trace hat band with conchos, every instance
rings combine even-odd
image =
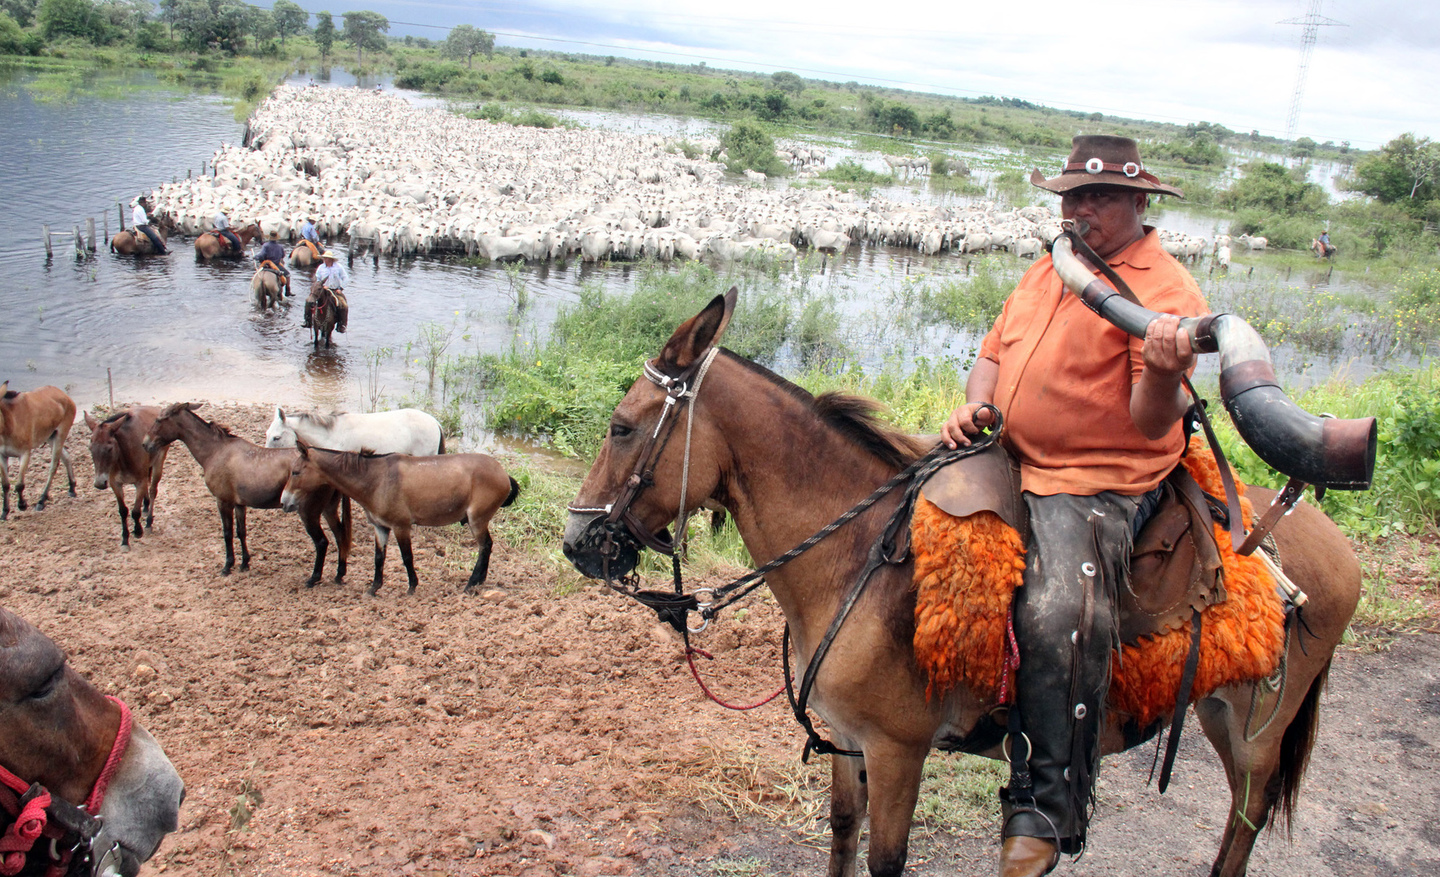
[[[1108,163],[1097,157],[1093,157],[1084,162],[1071,162],[1066,164],[1063,169],[1063,173],[1070,173],[1082,170],[1092,174],[1098,174],[1103,172],[1122,173],[1129,178],[1139,177],[1144,170],[1143,166],[1133,161],[1122,164]]]

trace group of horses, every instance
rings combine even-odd
[[[249,246],[263,236],[260,223],[253,222],[232,232],[241,245],[238,249],[225,237],[213,229],[200,234],[193,242],[197,260],[207,261],[217,258],[242,258]],[[338,303],[329,290],[321,289],[319,297],[312,308],[311,321],[312,346],[318,350],[322,341],[327,349],[331,347],[339,313]],[[257,309],[264,311],[279,305],[286,291],[285,282],[277,272],[260,266],[252,276],[250,288]],[[146,256],[157,254],[148,236],[134,229],[123,229],[115,234],[110,241],[110,252],[130,256]],[[308,270],[318,264],[321,250],[303,240],[293,247],[289,257],[290,266]],[[168,236],[176,231],[168,221],[161,220],[151,226],[163,243],[168,243]]]

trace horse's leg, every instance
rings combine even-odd
[[[868,867],[872,877],[899,877],[903,872],[908,852],[908,839],[929,744],[913,746],[886,740],[865,747],[864,768],[867,774],[870,820]]]
[[[465,589],[468,594],[475,588],[484,583],[488,573],[488,568],[492,551],[493,540],[487,528],[478,536],[478,549],[477,559]]]
[[[117,481],[111,478],[110,486],[116,499],[121,526],[122,548],[129,550],[129,525],[127,519],[129,512],[124,499],[123,486]],[[138,515],[139,499],[137,495],[136,511]]]
[[[375,533],[374,566],[374,575],[371,587],[367,590],[371,596],[375,596],[383,583],[383,570],[387,545],[390,534],[390,530],[372,522]]]
[[[348,502],[348,498],[341,500],[338,495],[326,503],[322,511],[322,515],[335,538],[337,559],[335,582],[340,584],[344,577],[350,545],[348,522],[348,514],[344,520],[337,512],[337,507],[342,502]],[[317,566],[315,581],[319,581],[320,571]]]
[[[408,580],[407,594],[414,594],[418,585],[418,577],[414,565],[410,532],[408,525],[397,529],[395,533],[406,572]]]
[[[324,560],[328,549],[328,541],[325,536],[320,523],[321,516],[330,514],[328,501],[323,508],[318,509],[308,505],[302,509],[302,521],[307,534],[311,539],[314,546],[314,562],[311,576],[304,582],[307,588],[314,587],[321,579],[323,571]]]
[[[862,777],[864,770],[863,759],[832,754],[832,778],[830,824],[832,835],[830,860],[827,871],[828,877],[855,877],[859,840],[866,813],[868,785]],[[844,748],[851,748],[845,744],[840,744]]]
[[[36,505],[37,510],[43,510],[49,499],[49,492],[60,462],[64,461],[69,481],[69,492],[71,496],[75,496],[73,471],[69,457],[63,447],[63,436],[58,428],[48,440],[51,450],[51,457],[44,486],[40,497]]]
[[[227,576],[231,573],[234,563],[233,539],[234,535],[234,505],[225,501],[216,499],[222,524],[222,529],[225,545],[226,560],[221,574]]]
[[[68,485],[68,494],[72,497],[76,497],[76,492],[75,488],[76,484],[71,456],[69,454],[64,445],[69,430],[67,428],[64,435],[58,436],[57,443],[61,459],[65,466]]]
[[[25,484],[25,478],[33,449],[27,449],[20,454],[18,471],[15,484],[18,510],[25,511],[29,507],[23,495]]]
[[[240,571],[245,572],[249,571],[250,555],[248,551],[246,521],[247,507],[243,505],[236,505],[236,528],[241,550],[241,558]]]
[[[0,508],[0,520],[8,519],[10,508],[9,494],[10,490],[10,480],[8,471],[9,455],[0,454]]]

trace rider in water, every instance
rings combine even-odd
[[[222,211],[217,213],[214,219],[215,232],[237,255],[243,251],[243,245],[239,239],[230,229],[230,225],[227,215]]]
[[[302,242],[309,242],[312,246],[315,258],[318,259],[320,254],[324,249],[316,228],[313,219],[307,216],[299,231]]]
[[[163,241],[151,226],[142,198],[138,197],[132,203],[132,223],[135,233],[144,235],[149,239],[156,254],[166,254],[167,250]]]
[[[262,246],[256,258],[260,267],[275,271],[280,277],[283,287],[284,294],[288,296],[292,295],[290,284],[290,273],[284,264],[285,260],[284,250],[278,239],[278,232],[272,231],[269,236],[269,240]]]
[[[328,249],[322,253],[323,264],[315,271],[310,294],[305,302],[303,327],[312,328],[312,315],[314,306],[319,299],[319,292],[322,287],[329,289],[334,295],[337,306],[336,331],[345,333],[348,322],[348,300],[343,291],[344,287],[348,280],[348,275],[344,268],[336,262],[336,255]]]

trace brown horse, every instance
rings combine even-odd
[[[4,497],[0,520],[7,519],[10,511],[8,462],[10,457],[20,457],[16,487],[18,507],[22,512],[28,508],[23,494],[26,472],[31,454],[36,447],[49,443],[51,451],[51,460],[44,487],[35,508],[43,509],[48,500],[49,492],[59,462],[63,460],[68,478],[70,496],[75,496],[75,483],[71,459],[64,446],[75,419],[76,406],[69,396],[56,387],[46,386],[27,392],[9,391],[7,381],[0,385],[0,497]]]
[[[261,310],[266,310],[280,304],[284,287],[283,281],[280,275],[274,271],[263,267],[258,269],[252,277],[251,288],[255,306]]]
[[[304,268],[311,268],[319,263],[322,250],[308,240],[303,239],[295,245],[290,255],[290,263],[293,267]]]
[[[241,250],[233,250],[227,241],[213,230],[204,232],[195,240],[194,247],[197,259],[207,260],[220,256],[231,258],[240,258],[244,253],[244,248],[262,234],[259,222],[254,222],[242,228],[231,230],[241,242]]]
[[[614,411],[605,443],[574,501],[565,532],[564,552],[583,574],[618,577],[634,568],[641,543],[664,546],[663,530],[678,514],[682,477],[687,479],[686,510],[716,500],[731,513],[752,559],[759,565],[779,556],[849,509],[929,447],[886,429],[873,419],[874,404],[833,393],[818,398],[726,350],[705,363],[733,312],[734,289],[679,327]],[[924,761],[933,746],[999,756],[993,737],[977,744],[971,733],[992,723],[985,698],[962,685],[943,697],[927,698],[927,681],[915,659],[913,562],[879,568],[838,633],[816,676],[810,706],[827,722],[837,747],[863,752],[863,758],[832,755],[831,848],[829,875],[852,875],[868,802],[870,821],[869,866],[872,876],[901,874]],[[1232,812],[1212,871],[1220,877],[1243,875],[1257,834],[1278,801],[1282,816],[1290,815],[1313,740],[1320,694],[1332,655],[1359,599],[1359,565],[1339,529],[1317,509],[1302,504],[1274,530],[1288,576],[1310,596],[1303,615],[1309,627],[1290,641],[1285,688],[1272,720],[1257,734],[1247,733],[1254,682],[1225,687],[1194,703],[1202,727],[1224,762],[1232,794]],[[895,493],[791,562],[764,575],[792,631],[797,668],[808,665],[898,497]],[[671,397],[659,384],[683,377],[695,396],[672,414],[671,441],[651,441]],[[1124,736],[1114,711],[1102,742],[1108,754],[1140,741]],[[610,517],[625,522],[618,553],[597,536]],[[1270,495],[1255,488],[1250,495],[1263,504]],[[1266,716],[1276,698],[1264,698]]]
[[[332,291],[324,286],[314,286],[313,288],[319,295],[313,302],[307,302],[306,306],[311,309],[311,325],[313,349],[318,351],[322,338],[327,351],[332,345],[332,338],[338,319],[338,304]]]
[[[419,583],[412,556],[411,531],[412,526],[442,526],[458,522],[467,523],[479,546],[477,560],[465,588],[468,594],[486,580],[493,542],[489,532],[490,521],[499,508],[510,505],[519,493],[518,485],[492,456],[481,454],[459,454],[419,457],[402,454],[372,455],[313,448],[297,440],[298,455],[294,459],[281,503],[288,510],[294,508],[303,496],[330,485],[357,501],[365,510],[375,532],[374,580],[367,593],[375,595],[383,583],[383,568],[389,536],[394,532],[408,577],[408,593],[413,593]]]
[[[112,237],[109,246],[111,252],[121,255],[129,255],[140,256],[157,254],[154,246],[148,236],[132,229],[126,229],[118,232]],[[156,224],[151,226],[163,244],[168,245],[167,231]]]
[[[133,877],[157,849],[166,834],[176,830],[185,787],[160,746],[143,727],[131,720],[127,706],[104,695],[70,667],[62,650],[25,620],[0,607],[0,787],[0,820],[12,821],[18,812],[41,832],[31,847],[4,854],[5,866],[18,865],[23,873],[119,874]],[[7,842],[20,839],[6,831]]]
[[[150,453],[178,439],[183,441],[204,472],[205,485],[216,498],[225,541],[226,559],[221,575],[229,575],[234,565],[233,539],[237,529],[241,548],[241,572],[248,571],[250,556],[246,539],[246,508],[278,509],[294,457],[298,456],[294,450],[262,448],[232,434],[226,427],[204,420],[194,413],[197,403],[174,403],[163,410],[141,444]],[[314,568],[306,584],[307,588],[320,582],[328,543],[319,523],[323,517],[337,541],[336,583],[343,581],[351,546],[350,518],[337,515],[340,494],[332,488],[325,487],[299,496],[289,509],[299,511],[306,531],[315,546]]]
[[[95,488],[101,490],[109,487],[116,497],[121,526],[122,546],[128,548],[130,534],[126,519],[128,513],[133,519],[134,536],[143,537],[141,522],[142,509],[145,517],[145,526],[153,529],[153,509],[168,447],[160,447],[152,454],[142,448],[143,439],[162,411],[156,406],[136,406],[111,416],[102,422],[87,412],[83,416],[92,433],[90,448],[95,476]],[[135,498],[133,507],[127,511],[124,495],[125,484],[135,485]]]

